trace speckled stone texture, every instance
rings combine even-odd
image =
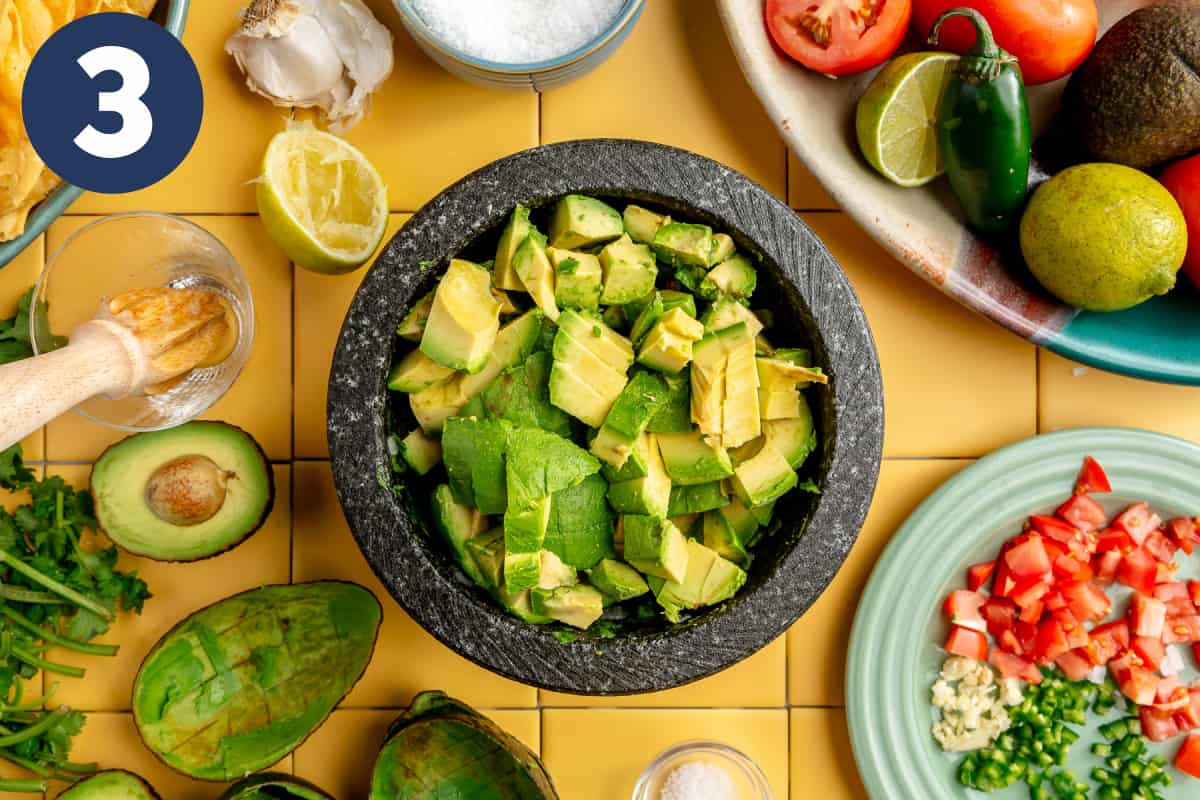
[[[837,572],[858,535],[873,494],[881,458],[883,427],[881,376],[873,340],[858,298],[828,250],[794,212],[750,179],[718,163],[676,148],[627,140],[586,140],[542,146],[508,157],[471,174],[433,199],[404,226],[369,270],[344,322],[332,365],[328,405],[329,443],[337,492],[353,534],[380,579],[407,612],[430,633],[466,658],[509,678],[553,690],[585,694],[628,694],[663,690],[705,677],[744,659],[779,636],[810,607]],[[780,346],[812,342],[815,361],[831,375],[830,386],[809,391],[821,444],[804,469],[823,488],[820,496],[794,492],[780,501],[770,533],[758,547],[747,586],[733,599],[675,627],[664,622],[606,639],[584,636],[563,644],[543,628],[516,620],[468,583],[428,525],[426,487],[415,485],[401,497],[393,494],[386,444],[389,408],[385,380],[398,340],[393,332],[410,304],[433,286],[448,257],[462,253],[488,259],[497,233],[516,202],[539,208],[570,192],[633,200],[670,212],[677,220],[705,222],[733,236],[740,248],[763,257],[754,307],[772,309],[776,323],[770,334]]]

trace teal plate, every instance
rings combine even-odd
[[[940,648],[948,632],[940,607],[948,590],[965,587],[966,566],[994,559],[1003,541],[1018,533],[1030,513],[1049,513],[1069,496],[1084,455],[1094,455],[1107,470],[1115,492],[1098,497],[1110,514],[1135,500],[1146,500],[1164,517],[1200,513],[1200,446],[1177,438],[1132,429],[1092,428],[1048,434],[1020,442],[986,457],[949,480],[918,508],[894,537],[872,573],[854,622],[847,671],[847,709],[854,754],[865,785],[873,800],[944,800],[991,797],[1002,800],[1030,797],[1024,782],[988,795],[961,787],[955,776],[961,755],[943,753],[931,735],[933,716],[929,690],[946,655]],[[1090,753],[1090,742],[1100,740],[1096,727],[1121,716],[1117,711],[1103,718],[1091,714],[1067,766],[1084,779],[1101,761]],[[1169,800],[1200,797],[1200,782],[1172,769],[1173,786],[1160,792]],[[1200,554],[1189,558],[1181,554],[1181,578],[1200,577]],[[1183,738],[1150,747],[1171,762]],[[1117,585],[1107,588],[1116,609],[1125,610],[1128,591]],[[1200,676],[1188,657],[1189,668],[1181,678],[1190,683]]]
[[[0,268],[4,267],[14,259],[39,236],[73,203],[85,192],[82,188],[64,182],[50,192],[48,196],[31,211],[22,234],[14,239],[0,243]],[[162,0],[156,6],[150,18],[160,23],[178,38],[182,38],[190,0]]]

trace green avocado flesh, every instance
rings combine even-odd
[[[830,380],[812,359],[811,343],[788,336],[797,326],[772,307],[752,309],[763,260],[726,233],[646,206],[572,195],[509,210],[498,234],[466,246],[469,253],[496,253],[490,267],[454,258],[438,285],[402,314],[388,383],[393,481],[430,504],[433,533],[476,590],[527,624],[546,625],[564,643],[584,629],[601,638],[659,620],[675,623],[731,598],[746,581],[759,540],[770,534],[774,505],[790,491],[820,481],[811,455],[820,445],[809,400]],[[504,796],[466,792],[450,796]]]
[[[135,722],[144,743],[159,759],[178,772],[203,780],[228,781],[274,764],[302,743],[323,721],[360,678],[372,655],[383,610],[373,594],[357,584],[332,581],[261,587],[229,598],[188,616],[160,640],[145,658],[134,681],[132,703]]]
[[[421,798],[443,798],[450,800],[558,800],[550,777],[535,754],[489,719],[463,703],[438,692],[424,692],[415,698],[411,707],[393,723],[376,761],[371,778],[369,800],[417,800]]]
[[[128,772],[117,770],[108,770],[96,774],[77,783],[58,796],[66,800],[159,800],[159,795],[140,777]]]
[[[332,796],[307,781],[286,774],[266,772],[249,776],[233,784],[218,800],[333,800]]]
[[[258,443],[245,431],[221,422],[191,422],[172,429],[133,435],[110,447],[97,460],[90,479],[100,528],[120,547],[135,554],[166,561],[188,561],[208,557],[233,547],[260,528],[272,508],[274,497],[273,471]]]

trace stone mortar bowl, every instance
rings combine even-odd
[[[364,278],[344,322],[332,364],[328,406],[328,433],[336,489],[352,532],[378,577],[409,615],[436,638],[466,658],[508,678],[552,690],[595,695],[617,695],[665,690],[710,675],[746,658],[785,632],[813,603],[831,581],[855,541],[872,498],[881,458],[883,423],[881,377],[875,348],[862,308],[844,273],[818,238],[792,210],[750,179],[720,164],[679,149],[630,140],[586,140],[537,147],[492,163],[447,189],[420,210],[390,242]],[[758,544],[747,584],[736,597],[675,626],[660,620],[626,625],[610,639],[584,633],[569,642],[511,616],[463,575],[429,521],[428,484],[415,479],[395,492],[386,442],[392,419],[407,412],[406,404],[389,397],[384,383],[400,340],[393,332],[411,304],[433,286],[452,255],[490,259],[499,232],[516,202],[540,209],[571,192],[642,203],[681,220],[706,223],[733,236],[740,250],[762,257],[753,307],[771,309],[775,344],[813,347],[814,361],[832,377],[828,386],[808,390],[821,443],[802,470],[822,488],[819,496],[794,491],[779,502],[769,534]],[[411,417],[397,427],[411,429]]]

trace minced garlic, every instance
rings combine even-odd
[[[989,745],[1012,724],[1005,708],[1021,703],[1022,697],[1020,681],[1014,678],[998,680],[992,667],[985,663],[958,656],[951,656],[944,662],[939,678],[932,686],[932,703],[940,712],[940,718],[934,721],[932,733],[944,751],[959,752],[979,749]]]

